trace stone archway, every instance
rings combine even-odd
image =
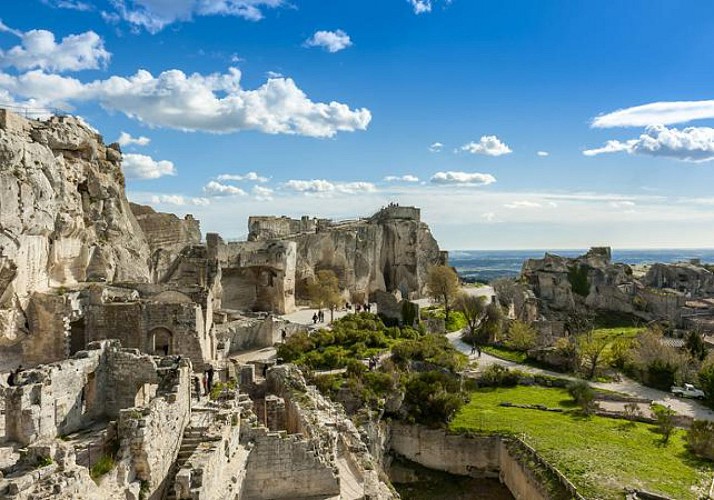
[[[148,353],[162,356],[172,354],[174,353],[173,334],[169,329],[162,327],[158,327],[151,330],[148,335]]]

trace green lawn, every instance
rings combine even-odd
[[[498,358],[514,362],[521,363],[525,363],[527,356],[525,352],[515,351],[504,347],[498,346],[490,346],[483,346],[482,351],[488,354]]]
[[[572,481],[586,498],[622,499],[624,487],[634,487],[665,494],[678,499],[696,499],[708,488],[714,473],[714,464],[696,459],[685,448],[685,431],[676,430],[667,446],[660,445],[660,435],[653,432],[654,426],[639,423],[632,426],[623,421],[601,417],[582,418],[575,411],[566,390],[538,387],[518,387],[512,388],[482,389],[472,393],[471,402],[462,408],[450,425],[453,431],[500,432],[525,434],[527,442],[533,446],[549,461]],[[540,404],[572,410],[566,413],[555,413],[524,409],[501,407],[497,405],[505,401],[524,404]]]
[[[634,339],[640,333],[646,330],[647,328],[631,326],[627,326],[625,327],[596,328],[593,332],[593,336],[596,338],[609,338],[613,339],[615,338]]]

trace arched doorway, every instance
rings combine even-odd
[[[151,329],[148,336],[148,349],[149,353],[162,356],[166,355],[173,354],[174,350],[173,341],[173,333],[169,330],[162,327]]]

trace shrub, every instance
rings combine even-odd
[[[504,344],[510,349],[523,352],[527,351],[535,346],[537,338],[537,332],[528,323],[516,320],[510,324]]]
[[[714,402],[714,360],[707,360],[699,371],[698,374],[698,379],[702,389],[705,393],[708,405],[712,405]]]
[[[435,371],[414,374],[407,382],[404,402],[407,406],[408,418],[412,421],[432,427],[438,427],[447,423],[463,405],[467,400],[459,391],[459,381],[451,375]]]
[[[666,445],[675,427],[674,417],[676,413],[671,408],[658,404],[653,404],[652,409],[656,419],[657,431],[662,434],[662,442]]]
[[[687,434],[687,443],[690,450],[696,455],[709,460],[714,460],[714,422],[699,420],[695,420]]]
[[[479,380],[479,385],[486,387],[515,387],[518,383],[521,373],[521,372],[509,369],[503,366],[496,364],[492,364],[484,370]]]
[[[575,402],[579,406],[580,406],[584,414],[589,415],[593,413],[597,408],[597,404],[595,401],[595,393],[591,386],[586,382],[581,380],[579,381],[575,381],[568,385],[567,390]]]

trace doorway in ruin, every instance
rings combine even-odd
[[[168,355],[174,353],[173,338],[173,333],[169,330],[162,327],[152,329],[149,333],[148,344],[148,352],[155,355]]]
[[[75,354],[77,352],[85,349],[86,345],[85,328],[85,324],[84,317],[80,319],[72,322],[70,322],[69,351],[70,356]]]

